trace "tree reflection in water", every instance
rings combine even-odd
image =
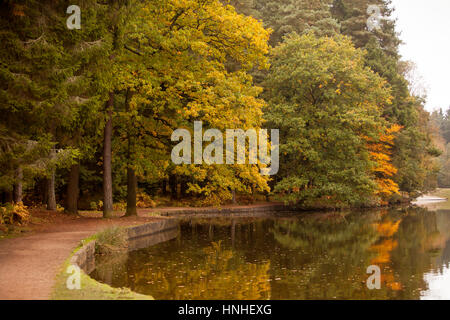
[[[379,210],[365,212],[313,213],[274,218],[194,219],[183,221],[177,238],[148,248],[128,253],[127,258],[107,262],[107,273],[100,262],[92,276],[116,287],[128,287],[137,292],[153,295],[157,299],[419,299],[428,288],[423,275],[431,271],[439,272],[450,262],[450,211],[441,211],[432,212],[419,208]],[[379,265],[382,273],[382,289],[369,291],[365,283],[369,276],[366,271],[369,265]]]

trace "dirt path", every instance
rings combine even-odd
[[[84,218],[76,218],[61,214],[41,211],[41,215],[47,216],[47,223],[33,227],[34,231],[30,234],[22,237],[11,239],[4,239],[0,241],[0,299],[49,299],[54,282],[55,276],[62,264],[81,240],[93,234],[102,229],[112,225],[132,225],[152,221],[156,218],[132,217],[112,219]]]

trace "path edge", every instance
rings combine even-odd
[[[81,284],[88,282],[92,285],[96,285],[103,291],[107,291],[110,293],[116,293],[119,295],[123,295],[124,299],[147,300],[154,300],[153,296],[139,294],[128,289],[114,288],[104,283],[102,283],[90,277],[88,273],[95,267],[96,236],[100,231],[94,235],[82,240],[80,245],[75,248],[63,264],[55,278],[55,283],[52,289],[50,299],[60,299],[60,295],[56,293],[58,286],[65,285],[60,282],[72,275],[66,271],[71,267],[70,271],[78,268],[81,278]],[[123,227],[126,231],[127,237],[127,241],[135,240],[140,238],[154,235],[177,228],[179,224],[177,219],[166,219],[157,221],[131,226]],[[98,300],[88,296],[86,300]],[[84,300],[81,298],[74,298],[74,300]],[[77,289],[72,290],[75,293]]]

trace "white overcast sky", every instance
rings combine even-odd
[[[393,0],[392,3],[395,9],[394,17],[398,19],[397,24],[397,31],[401,33],[400,37],[404,43],[400,48],[400,52],[404,60],[411,60],[417,64],[418,71],[425,80],[428,96],[426,108],[429,111],[439,108],[447,109],[450,105],[450,83],[449,79],[450,75],[450,0]]]

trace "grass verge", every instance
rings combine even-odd
[[[56,276],[56,279],[51,296],[51,300],[154,300],[153,297],[136,293],[127,288],[114,288],[106,284],[98,282],[90,277],[81,270],[81,288],[70,290],[67,287],[66,282],[70,274],[66,273],[66,271],[70,264],[70,260],[74,253],[75,253],[85,244],[97,238],[97,236],[93,236],[81,241],[83,242],[75,249],[69,257],[63,264],[60,270]]]
[[[432,192],[431,193],[431,194],[439,197],[450,199],[450,188],[439,188]]]
[[[429,194],[438,197],[445,198],[449,199],[445,202],[442,202],[435,204],[435,207],[440,210],[450,210],[450,188],[439,188]]]

